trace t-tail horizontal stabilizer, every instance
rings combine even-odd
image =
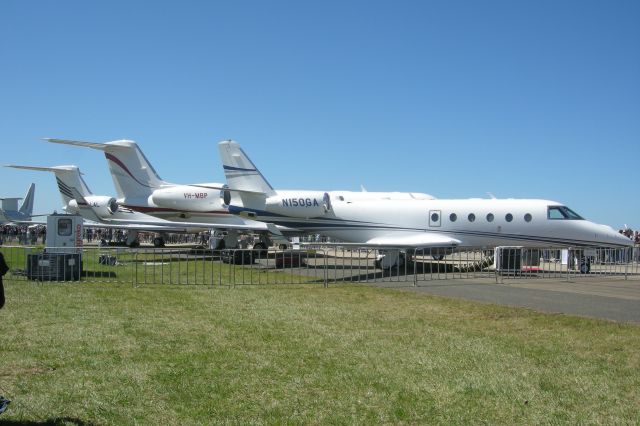
[[[138,200],[147,199],[155,189],[163,188],[171,184],[162,180],[158,175],[152,165],[138,146],[136,142],[129,140],[117,140],[104,143],[98,143],[65,139],[45,138],[46,141],[54,143],[88,148],[103,151],[115,186],[118,198],[126,200]]]
[[[51,138],[44,138],[45,141],[53,143],[71,145],[80,146],[99,150],[106,151],[106,146],[102,143],[98,143],[82,141],[71,140]]]

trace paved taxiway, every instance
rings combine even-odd
[[[523,307],[542,312],[567,314],[640,324],[640,279],[636,278],[625,280],[621,278],[589,278],[570,281],[555,279],[518,279],[506,280],[502,283],[496,283],[495,279],[485,278],[478,279],[418,281],[418,287],[410,287],[402,286],[402,290],[412,291],[462,299],[513,306]],[[389,287],[391,283],[380,283],[375,285]]]

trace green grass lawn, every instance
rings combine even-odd
[[[452,424],[471,423],[530,424],[631,424],[640,422],[640,327],[596,320],[534,313],[528,310],[470,303],[393,290],[353,285],[335,286],[325,289],[318,286],[229,288],[142,287],[111,284],[6,282],[7,306],[0,313],[0,393],[13,400],[8,411],[0,416],[0,423],[41,422],[55,424],[321,424]]]

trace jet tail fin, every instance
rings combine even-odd
[[[129,140],[120,140],[104,143],[99,143],[71,140],[47,138],[47,142],[90,148],[104,152],[118,197],[125,199],[146,199],[154,190],[169,185],[161,179],[136,142]]]
[[[275,190],[268,182],[242,149],[238,143],[234,141],[224,141],[219,143],[219,152],[223,166],[224,171],[229,187],[239,190],[259,193],[263,193],[268,197],[276,194]]]
[[[29,217],[32,216],[34,204],[35,184],[32,182],[24,198],[21,206],[19,212],[24,214]]]
[[[224,141],[219,143],[219,152],[228,186],[228,192],[225,192],[225,203],[230,204],[227,199],[229,193],[237,193],[242,201],[243,207],[255,208],[260,209],[264,208],[266,198],[276,195],[276,191],[272,187],[242,149],[238,143],[234,141]]]
[[[72,165],[48,167],[31,166],[15,165],[6,165],[5,167],[20,169],[51,172],[55,174],[58,188],[64,204],[66,207],[70,200],[74,199],[72,192],[70,188],[74,187],[85,196],[89,196],[93,194],[83,179],[80,171],[78,167]]]

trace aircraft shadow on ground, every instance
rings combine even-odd
[[[348,282],[371,281],[371,280],[390,279],[415,275],[429,275],[477,272],[483,271],[487,266],[486,262],[463,265],[459,265],[441,262],[412,262],[405,265],[385,270],[375,269],[372,266],[356,269],[355,274],[350,275],[346,274],[341,277],[330,277],[331,280],[336,280]],[[342,271],[354,270],[358,265],[308,265],[305,269],[316,270],[327,270]]]

